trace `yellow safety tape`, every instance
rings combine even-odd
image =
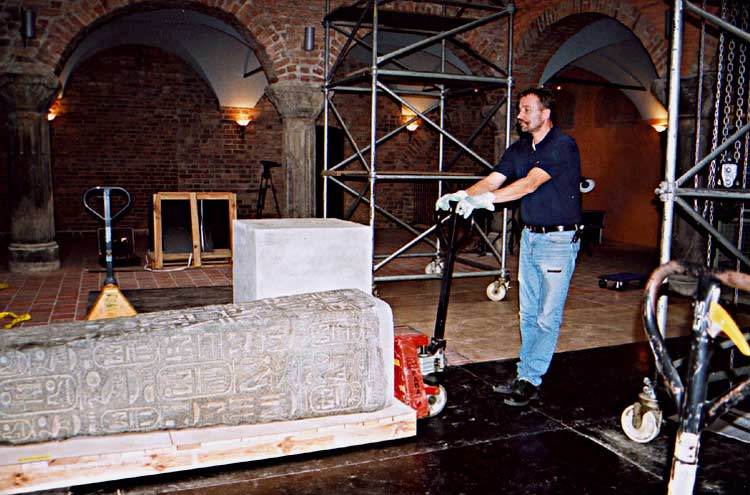
[[[0,283],[0,290],[9,288],[9,284],[4,283]]]
[[[19,323],[26,321],[31,320],[31,315],[28,313],[18,315],[12,312],[0,312],[0,319],[7,317],[11,317],[12,321],[4,326],[5,329],[10,329]]]
[[[48,454],[46,455],[42,455],[26,457],[19,458],[18,457],[17,462],[21,463],[28,462],[40,461],[44,460],[48,460],[52,458],[52,455]]]

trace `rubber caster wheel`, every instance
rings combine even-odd
[[[445,389],[442,385],[438,385],[438,392],[436,395],[432,395],[428,396],[429,412],[427,417],[434,417],[441,413],[445,406],[447,402],[447,393]]]
[[[607,288],[607,282],[604,280],[599,280],[598,284],[600,288]]]
[[[489,300],[497,302],[504,300],[507,294],[507,285],[499,281],[494,281],[487,286],[486,290],[486,294]]]
[[[426,265],[425,270],[425,274],[434,274],[438,275],[442,274],[443,268],[443,264],[442,259],[438,261],[434,260]]]
[[[636,404],[632,404],[625,409],[621,416],[621,426],[626,436],[630,439],[638,443],[647,443],[654,439],[660,432],[660,423],[655,412],[651,410],[646,411],[643,415],[640,427],[638,428],[632,423],[635,415],[635,407],[640,407],[640,403]]]

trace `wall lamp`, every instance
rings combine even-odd
[[[409,108],[404,107],[402,110],[401,123],[406,125],[406,130],[411,133],[417,130],[421,124],[421,119],[416,116]]]
[[[257,117],[257,111],[251,108],[246,108],[242,109],[239,109],[235,115],[233,120],[240,127],[241,135],[244,137],[247,127],[255,121]]]
[[[315,38],[314,40],[315,32],[315,28],[307,25],[304,30],[303,50],[309,52],[314,50],[315,46]]]
[[[23,41],[24,47],[28,47],[28,40],[35,38],[36,32],[36,14],[33,10],[27,9],[21,9],[21,34]]]
[[[668,128],[668,120],[664,118],[658,118],[656,119],[652,119],[648,121],[649,125],[650,125],[659,133],[663,132],[664,131]]]

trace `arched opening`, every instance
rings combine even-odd
[[[121,225],[145,231],[151,222],[151,195],[161,191],[224,191],[237,193],[238,216],[247,218],[255,215],[257,192],[262,170],[259,160],[281,161],[281,122],[277,111],[264,95],[268,80],[256,54],[242,33],[223,20],[201,12],[184,9],[161,9],[122,15],[96,26],[75,43],[59,69],[64,91],[52,107],[57,116],[51,124],[56,226],[58,232],[95,230],[101,222],[84,212],[80,197],[90,186],[117,185],[130,191],[133,207],[121,220]],[[282,177],[275,177],[276,189],[283,189]]]
[[[583,195],[583,210],[604,212],[605,224],[603,236],[607,241],[650,248],[656,248],[659,230],[659,215],[653,192],[662,174],[663,153],[657,125],[666,120],[666,111],[650,91],[651,83],[658,76],[649,55],[633,32],[613,18],[599,17],[563,41],[547,62],[539,82],[553,89],[566,103],[562,109],[573,114],[561,116],[566,122],[566,131],[576,139],[581,153],[582,175],[596,180],[595,190]],[[554,31],[563,33],[565,24],[578,16],[570,16],[549,27]]]

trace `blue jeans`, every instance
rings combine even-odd
[[[539,386],[553,356],[559,334],[565,302],[576,259],[580,246],[580,241],[571,242],[575,232],[533,233],[524,228],[521,239],[518,280],[519,287],[521,346],[517,371],[518,378]]]

